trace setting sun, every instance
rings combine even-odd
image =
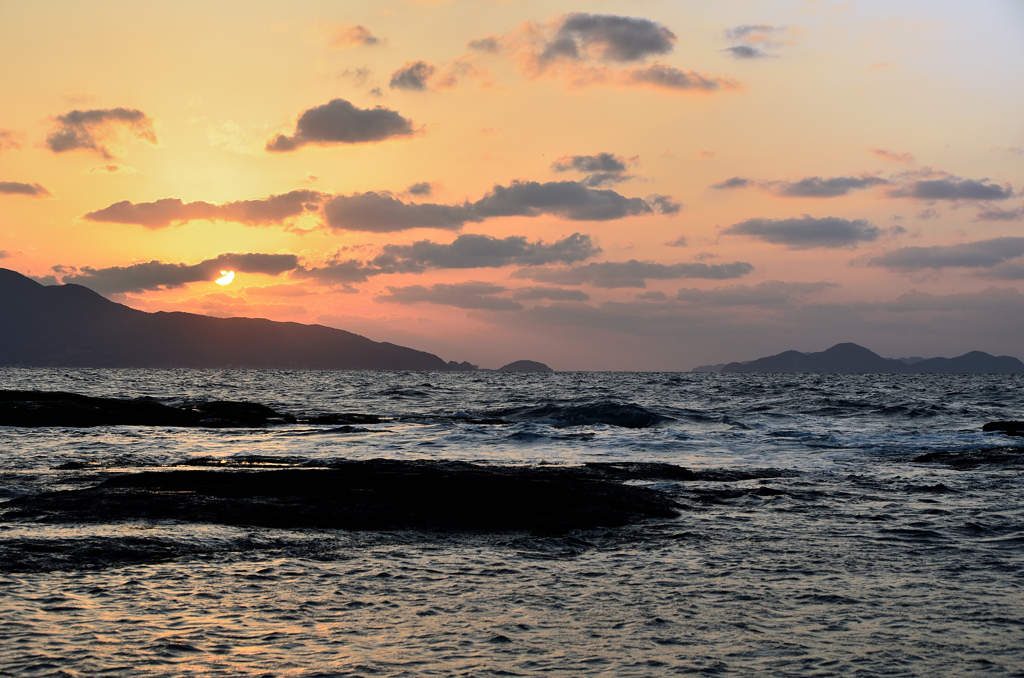
[[[219,285],[226,286],[232,282],[235,276],[234,271],[225,271],[221,270],[221,277],[214,281]]]

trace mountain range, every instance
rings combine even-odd
[[[477,369],[468,363],[446,362],[434,354],[370,339],[353,333],[324,326],[246,318],[218,318],[183,312],[144,312],[113,302],[85,287],[72,284],[45,286],[15,271],[0,268],[0,366],[183,368],[447,370]]]
[[[690,371],[697,372],[765,373],[938,373],[953,374],[1024,373],[1024,362],[1009,356],[995,356],[979,351],[973,351],[954,358],[912,358],[892,359],[884,358],[866,348],[853,343],[841,343],[821,352],[804,353],[792,350],[751,361],[697,367]]]

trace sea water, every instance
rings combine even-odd
[[[1024,464],[1004,463],[954,467],[914,460],[927,452],[962,452],[1014,446],[1014,439],[980,431],[983,422],[1024,418],[1024,377],[1017,375],[803,375],[639,373],[358,372],[0,369],[0,389],[58,390],[105,397],[150,398],[173,406],[214,399],[257,402],[301,418],[330,413],[378,414],[383,422],[335,431],[302,423],[258,429],[190,429],[128,426],[26,429],[0,427],[0,501],[41,492],[89,487],[112,475],[217,462],[316,463],[339,459],[446,459],[510,465],[658,461],[698,470],[775,470],[774,477],[730,482],[654,482],[680,504],[680,516],[621,528],[578,531],[566,535],[388,532],[266,528],[147,520],[83,524],[10,519],[0,511],[0,675],[321,676],[576,675],[643,676],[675,674],[821,676],[1024,675]]]

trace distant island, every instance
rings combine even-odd
[[[111,301],[84,286],[70,284],[47,287],[14,271],[0,268],[0,366],[51,367],[301,369],[326,370],[476,370],[469,362],[447,362],[433,354],[384,342],[377,342],[356,334],[324,326],[248,318],[218,318],[183,312],[143,312]]]
[[[804,353],[792,350],[751,361],[702,366],[695,368],[690,372],[759,373],[932,373],[955,374],[1013,374],[1024,373],[1024,362],[1009,356],[996,357],[980,351],[973,351],[954,358],[910,358],[888,359],[854,343],[841,343],[821,352]]]
[[[544,363],[528,360],[519,360],[500,367],[498,371],[505,372],[529,372],[550,373],[555,371]]]

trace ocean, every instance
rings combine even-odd
[[[40,369],[0,368],[0,390],[58,390],[103,397],[148,398],[173,405],[219,400],[249,401],[302,417],[336,413],[376,414],[382,421],[348,428],[300,423],[254,429],[211,429],[110,426],[77,429],[0,427],[0,502],[95,485],[110,476],[173,468],[305,468],[347,459],[448,460],[511,466],[658,462],[706,473],[700,480],[629,480],[666,494],[679,505],[679,516],[566,533],[516,532],[347,531],[153,520],[69,521],[15,517],[0,503],[0,676],[530,676],[535,675],[1024,676],[1024,457],[1013,438],[980,430],[985,422],[1024,418],[1024,375],[865,375],[648,373],[352,372]]]

